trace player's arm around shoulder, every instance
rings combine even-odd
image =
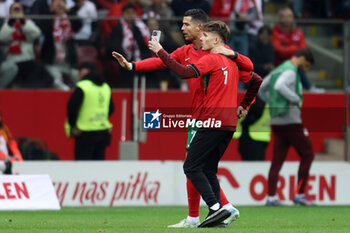
[[[234,61],[235,61],[239,69],[245,71],[253,71],[254,67],[253,63],[252,62],[249,57],[246,56],[241,54],[236,51],[232,50],[229,46],[225,45],[224,47],[220,48],[220,53],[228,57]]]

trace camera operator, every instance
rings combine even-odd
[[[16,64],[18,68],[18,72],[16,77],[18,77],[18,86],[26,88],[37,88],[50,86],[52,82],[52,78],[41,64],[36,61],[33,47],[34,41],[40,36],[41,32],[34,22],[29,19],[26,19],[24,14],[22,5],[16,1],[10,6],[9,18],[8,22],[3,24],[0,31],[0,41],[7,44],[7,62],[12,62]]]

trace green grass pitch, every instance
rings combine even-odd
[[[256,207],[250,206],[238,206],[242,217],[233,223],[227,228],[223,229],[215,228],[181,229],[168,229],[167,225],[176,223],[187,215],[187,207],[86,207],[70,208],[66,207],[59,211],[0,211],[0,233],[47,233],[54,232],[81,233],[85,232],[92,233],[110,233],[114,232],[133,233],[143,232],[147,233],[180,232],[238,232],[243,233],[266,232],[270,233],[277,232],[309,233],[313,232],[317,233],[336,232],[350,232],[350,206],[328,206],[306,207],[300,206],[268,207],[260,206]],[[207,215],[207,208],[201,207],[200,214],[202,219]]]

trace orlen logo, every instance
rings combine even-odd
[[[30,198],[28,190],[26,186],[26,183],[24,182],[18,183],[20,182],[2,182],[0,188],[0,200],[3,199],[28,199]]]
[[[232,187],[237,189],[241,186],[239,184],[233,175],[229,170],[225,168],[219,167],[218,169],[217,176],[218,174],[218,179],[220,179],[220,177],[225,177]]]
[[[324,201],[328,200],[331,201],[335,201],[336,195],[336,175],[332,175],[328,176],[324,175],[310,175],[307,184],[305,188],[305,194],[313,201]],[[258,201],[262,201],[266,200],[268,193],[268,183],[267,179],[264,175],[260,174],[256,174],[251,180],[249,184],[244,184],[242,188],[244,189],[242,191],[241,186],[230,170],[225,168],[219,167],[217,175],[219,179],[225,178],[233,189],[238,189],[237,192],[245,192],[244,186],[249,185],[248,189],[251,196],[253,200]],[[297,187],[297,179],[295,175],[288,176],[279,176],[279,178],[276,193],[281,201],[289,200],[293,200],[293,196],[295,195]]]
[[[330,201],[335,201],[336,193],[336,176],[332,174],[329,178],[324,175],[310,175],[307,184],[305,188],[305,193],[309,198],[310,200],[315,201],[315,200],[324,201],[327,195]],[[289,176],[279,176],[277,188],[277,194],[280,200],[292,200],[294,195],[296,192],[297,183],[297,179],[295,175],[291,175]],[[251,195],[254,200],[258,201],[262,201],[266,199],[268,192],[268,182],[266,177],[260,174],[253,177],[250,183],[249,189]],[[318,198],[315,193],[312,193],[313,187],[316,191]],[[287,191],[287,196],[284,195],[285,191]],[[318,190],[315,189],[318,188]]]

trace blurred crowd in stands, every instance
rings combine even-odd
[[[152,30],[162,30],[161,44],[169,53],[185,43],[181,33],[181,18],[186,10],[199,7],[209,14],[211,18],[219,18],[227,22],[231,30],[231,38],[228,45],[235,50],[250,57],[255,66],[255,71],[263,77],[269,73],[274,67],[290,57],[298,50],[307,46],[305,40],[303,32],[296,26],[295,19],[322,18],[329,18],[348,19],[350,15],[350,0],[237,0],[80,0],[0,0],[0,88],[53,88],[61,90],[69,90],[75,87],[78,77],[77,67],[84,61],[93,62],[104,78],[112,88],[132,88],[132,78],[135,74],[122,69],[110,54],[113,50],[122,53],[127,59],[136,61],[149,57],[156,56],[148,50],[147,45]],[[160,70],[144,73],[147,79],[147,88],[164,89],[177,89],[182,86],[179,80],[170,70]],[[265,5],[272,2],[280,7],[276,12],[277,23],[264,25]],[[306,89],[313,87],[307,80],[304,73],[303,84]]]

